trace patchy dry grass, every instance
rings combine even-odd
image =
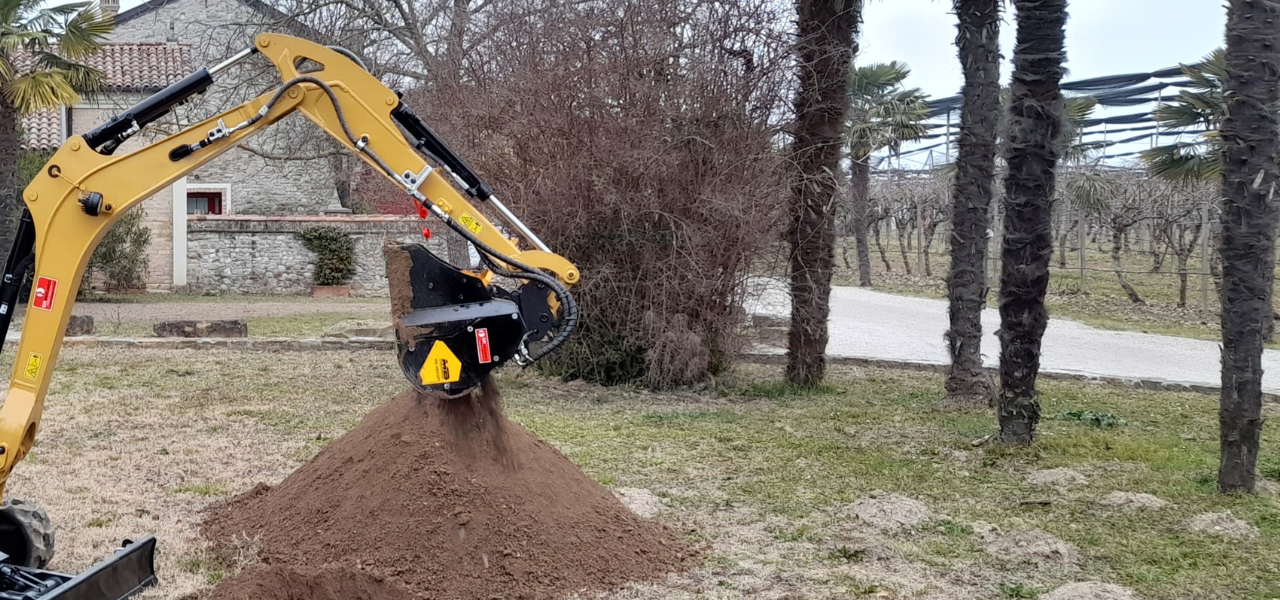
[[[1222,497],[1214,492],[1216,414],[1212,397],[1150,392],[1070,382],[1046,382],[1042,442],[1030,450],[971,445],[994,430],[990,413],[940,410],[941,377],[919,372],[839,367],[823,390],[801,394],[777,384],[773,367],[746,367],[721,386],[717,396],[610,389],[507,373],[500,380],[512,416],[554,444],[606,486],[647,489],[662,499],[661,517],[692,541],[713,544],[703,568],[612,594],[613,598],[1030,598],[1070,581],[1102,580],[1127,585],[1149,599],[1280,598],[1280,505],[1271,497]],[[211,585],[253,559],[251,539],[238,549],[210,549],[196,532],[204,507],[263,482],[274,483],[403,387],[390,352],[273,353],[71,348],[64,352],[36,452],[16,470],[9,493],[44,504],[60,527],[58,568],[77,570],[104,556],[123,537],[155,532],[161,539],[160,569],[165,585],[149,597],[176,598]],[[934,513],[931,520],[895,531],[876,530],[851,517],[850,504],[877,491],[920,500]],[[1038,529],[1078,549],[1078,565],[996,559],[986,550],[996,542]],[[1228,512],[1259,530],[1258,537],[1241,541],[1191,532],[1187,525],[1197,515]],[[1099,503],[1114,491],[1152,494],[1172,504],[1160,509],[1128,510]],[[1057,467],[1083,473],[1088,483],[1068,486],[1031,486],[1027,474]],[[1271,428],[1264,442],[1263,473],[1280,477],[1279,436]]]

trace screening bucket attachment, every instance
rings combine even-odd
[[[485,277],[459,269],[436,256],[421,244],[391,245],[384,247],[392,306],[392,316],[402,371],[416,389],[426,392],[442,392],[451,396],[461,395],[480,385],[495,368],[524,353],[526,346],[546,337],[555,321],[549,303],[549,290],[542,284],[530,281],[513,292],[494,285]]]
[[[156,541],[153,536],[135,542],[126,540],[115,554],[76,576],[8,564],[0,564],[0,600],[124,600],[140,593],[143,589],[156,583],[154,556]],[[7,556],[0,553],[0,560],[7,560]]]

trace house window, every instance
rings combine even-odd
[[[197,215],[219,215],[223,214],[224,208],[224,194],[220,191],[187,191],[187,213]]]

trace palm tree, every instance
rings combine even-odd
[[[1261,358],[1266,332],[1271,329],[1277,211],[1273,201],[1280,178],[1276,140],[1280,138],[1280,122],[1274,109],[1280,99],[1280,4],[1280,0],[1230,0],[1228,7],[1223,94],[1225,111],[1220,130],[1223,208],[1221,212],[1223,276],[1221,297],[1222,355],[1222,382],[1220,400],[1220,467],[1217,484],[1221,492],[1254,492],[1262,425]]]
[[[20,207],[17,166],[20,147],[18,121],[21,114],[73,104],[79,100],[79,92],[97,88],[102,80],[102,73],[79,62],[100,49],[102,40],[112,29],[112,19],[103,17],[95,7],[86,1],[45,7],[43,0],[0,0],[0,240],[11,240]],[[0,243],[4,248],[0,252],[8,253],[8,243]]]
[[[965,79],[953,194],[951,254],[948,288],[950,327],[946,335],[951,362],[946,385],[948,403],[957,406],[986,406],[992,392],[990,383],[982,371],[981,348],[981,314],[986,305],[987,287],[987,241],[997,153],[997,125],[1000,121],[1001,105],[999,36],[1001,0],[954,0],[954,8],[959,20],[956,42]]]
[[[1163,130],[1196,130],[1197,138],[1192,141],[1162,145],[1145,152],[1142,156],[1152,174],[1170,180],[1218,181],[1222,177],[1221,142],[1218,131],[1226,116],[1223,89],[1227,76],[1225,51],[1220,48],[1207,55],[1201,62],[1181,67],[1191,89],[1182,90],[1172,103],[1162,104],[1153,111],[1154,118]]]
[[[1063,126],[1063,98],[1060,87],[1064,72],[1065,48],[1066,0],[1015,0],[1017,15],[1017,34],[1006,154],[1005,205],[1000,298],[1001,388],[997,401],[1002,443],[1031,444],[1040,414],[1036,388],[1042,338],[1049,319],[1044,300],[1047,289],[1052,248],[1051,224],[1057,162],[1061,153],[1057,142]]]
[[[886,148],[896,152],[904,141],[916,140],[924,136],[928,130],[923,123],[928,117],[927,97],[920,89],[904,89],[903,82],[911,75],[907,64],[895,61],[858,67],[850,74],[848,87],[850,100],[848,139],[850,148],[853,222],[858,259],[860,286],[871,286],[871,263],[867,237],[867,212],[869,204],[871,164],[869,159],[872,153]]]
[[[811,386],[819,384],[825,375],[825,353],[828,337],[829,302],[834,261],[834,203],[849,100],[847,91],[848,77],[857,48],[855,38],[861,16],[862,0],[797,0],[797,49],[799,85],[794,102],[796,117],[791,155],[796,168],[787,237],[790,248],[790,289],[792,301],[792,318],[789,332],[787,378],[792,385]]]

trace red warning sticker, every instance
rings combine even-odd
[[[45,277],[38,277],[35,289],[33,293],[32,305],[38,309],[50,311],[53,309],[58,284],[57,280]]]
[[[487,328],[481,328],[475,330],[476,343],[479,361],[481,363],[488,363],[492,362],[489,337]]]

